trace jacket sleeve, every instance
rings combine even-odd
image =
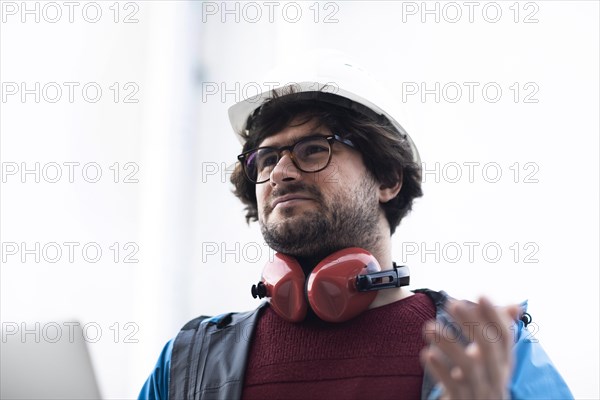
[[[515,358],[515,364],[511,384],[510,392],[513,399],[573,399],[573,396],[566,383],[538,341],[529,330],[523,327],[523,322],[518,320],[517,333],[517,341],[514,347],[513,353]]]
[[[160,355],[153,371],[144,384],[137,399],[140,400],[168,400],[169,396],[168,392],[170,375],[170,371],[171,357],[173,345],[173,340],[170,340],[164,347]]]

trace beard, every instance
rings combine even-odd
[[[273,211],[270,205],[265,205],[262,211],[263,217],[260,221],[261,231],[266,242],[271,248],[279,252],[301,259],[305,259],[310,264],[312,260],[319,261],[335,251],[350,247],[358,247],[366,249],[373,249],[379,240],[379,230],[378,226],[380,209],[376,193],[377,185],[371,177],[365,176],[362,181],[349,187],[348,191],[338,192],[332,196],[331,201],[327,203],[318,189],[303,182],[298,182],[286,185],[284,189],[277,189],[273,191],[273,197],[294,193],[309,194],[319,207],[301,210],[296,207],[285,208],[278,210],[282,218],[274,222],[267,222]]]

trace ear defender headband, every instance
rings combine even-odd
[[[320,262],[306,279],[301,266],[293,257],[279,253],[275,254],[274,260],[266,264],[260,282],[251,288],[253,298],[270,298],[270,303],[274,311],[288,322],[299,322],[305,319],[309,305],[320,319],[330,322],[342,322],[353,318],[368,309],[377,295],[376,290],[407,286],[410,280],[408,266],[397,267],[394,263],[394,269],[382,271],[378,262],[372,254],[362,248],[348,248],[333,253]]]

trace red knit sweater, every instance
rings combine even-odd
[[[435,317],[435,306],[425,294],[416,294],[403,300],[370,310],[347,322],[333,324],[313,319],[295,324],[284,321],[268,307],[258,321],[250,351],[244,384],[243,399],[347,399],[351,398],[360,399],[420,399],[423,370],[419,361],[419,352],[425,345],[421,332],[424,322]]]

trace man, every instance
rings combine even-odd
[[[258,220],[264,239],[279,256],[265,268],[261,282],[252,289],[254,296],[271,298],[252,312],[226,314],[212,318],[199,317],[185,325],[175,340],[166,345],[155,369],[140,393],[140,398],[470,398],[572,398],[570,391],[539,345],[528,339],[525,307],[494,308],[485,298],[477,304],[451,301],[445,293],[427,290],[407,291],[407,272],[391,260],[391,236],[404,216],[411,210],[413,199],[422,195],[420,159],[414,143],[389,112],[378,106],[371,81],[364,79],[363,93],[357,88],[365,73],[349,63],[334,63],[338,73],[326,75],[350,77],[348,87],[337,83],[333,89],[320,78],[286,86],[241,102],[229,109],[232,123],[245,145],[232,179],[236,194],[246,206],[246,220]]]

